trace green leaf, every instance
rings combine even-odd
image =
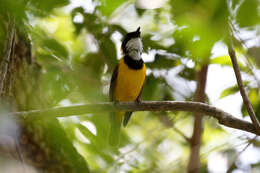
[[[61,7],[69,4],[69,0],[29,0],[30,6],[29,6],[31,11],[36,15],[40,16],[44,16],[49,14],[49,12],[55,8]]]
[[[15,17],[16,19],[16,23],[18,19],[19,20],[26,19],[25,8],[25,2],[22,0],[0,0],[0,14],[6,14],[4,15],[8,14],[9,16],[9,14]],[[1,21],[3,20],[2,18]]]
[[[116,9],[126,1],[124,0],[100,0],[101,4],[101,6],[99,7],[103,15],[104,15],[109,17],[115,10]]]
[[[144,51],[148,51],[150,49],[160,50],[160,49],[164,50],[165,48],[165,47],[159,44],[158,45],[158,41],[154,41],[150,38],[154,36],[153,35],[146,35],[142,37],[142,41],[144,46],[143,49],[144,47]]]
[[[259,1],[257,0],[245,0],[238,10],[237,13],[236,18],[237,16],[237,22],[239,23],[240,27],[246,27],[253,26],[257,24],[259,24],[260,20],[259,11]]]
[[[83,135],[87,137],[91,142],[91,143],[95,143],[93,144],[97,145],[99,144],[95,141],[96,136],[93,134],[92,133],[88,128],[80,124],[77,125],[77,126],[80,131],[81,131]]]
[[[215,42],[223,38],[223,36],[227,34],[228,26],[228,12],[227,3],[223,0],[212,0],[208,1],[200,0],[196,1],[188,0],[171,0],[170,3],[172,6],[172,11],[174,15],[174,22],[178,25],[185,28],[180,30],[187,30],[182,34],[185,40],[183,40],[183,46],[191,50],[193,57],[198,58],[208,58],[211,48]],[[194,38],[198,38],[195,44],[190,44],[190,41],[194,42]]]
[[[180,29],[175,31],[172,36],[174,38],[175,42],[174,44],[170,46],[167,50],[170,52],[173,52],[183,57],[185,57],[189,56],[189,47],[191,47],[193,35],[192,33],[192,29],[187,27],[186,28]]]
[[[135,8],[137,13],[139,17],[143,17],[142,16],[146,11],[146,9],[140,8],[136,6],[136,5],[135,3]]]
[[[248,115],[247,109],[246,108],[244,104],[243,104],[241,108],[242,116],[244,117]]]
[[[104,68],[104,58],[102,53],[88,53],[84,58],[78,59],[74,59],[73,64],[73,69],[74,69],[71,73],[71,78],[75,83],[77,87],[77,89],[84,98],[89,101],[91,100],[93,101],[104,100],[104,95],[102,91],[102,85],[101,78]]]
[[[259,104],[259,100],[258,89],[254,88],[255,89],[250,89],[250,90],[248,95],[250,100],[253,107],[254,108],[256,108]]]
[[[222,66],[231,66],[232,68],[232,62],[229,56],[230,55],[225,55],[217,57],[216,57],[210,60],[210,63],[213,64],[218,64]],[[238,57],[237,61],[238,59],[238,63],[241,70],[246,71],[247,71],[247,67],[242,64]]]
[[[58,119],[51,118],[53,119],[44,120],[43,126],[44,124],[46,128],[45,131],[46,142],[48,142],[50,146],[51,147],[56,151],[64,155],[65,158],[69,161],[70,161],[69,165],[73,168],[75,172],[82,172],[82,170],[89,172],[86,161],[84,159],[82,156],[80,156],[76,149],[74,147],[72,143],[67,137],[64,131],[61,126],[57,120]]]
[[[181,77],[186,79],[190,81],[193,80],[195,80],[195,69],[193,68],[189,68],[185,66],[182,71],[181,71],[177,74]]]
[[[154,75],[150,75],[146,77],[146,81],[145,82],[142,94],[142,99],[145,100],[165,100],[165,98],[172,98],[169,91],[167,91],[171,88],[169,88],[165,79],[161,77],[155,77]]]
[[[127,32],[121,25],[115,24],[111,24],[110,27],[111,31],[113,32],[117,31],[121,33],[122,35],[126,35],[127,33]]]
[[[108,36],[103,37],[106,39],[102,39],[100,43],[100,51],[102,51],[102,54],[108,62],[110,66],[111,65],[115,65],[117,62],[117,57],[116,48],[114,43],[111,39],[107,39],[110,37]]]
[[[202,64],[208,61],[209,57],[210,57],[212,48],[214,44],[213,38],[211,39],[207,39],[211,36],[207,35],[209,36],[200,37],[200,39],[201,40],[193,41],[189,48],[190,50],[190,52],[194,61],[199,62],[201,64]]]
[[[248,53],[251,57],[252,55],[252,59],[253,57],[258,65],[259,67],[260,63],[260,47],[258,46],[254,46],[249,48],[248,49]]]
[[[56,40],[51,38],[49,39],[43,40],[43,48],[48,51],[50,51],[56,56],[60,59],[67,59],[68,57],[68,53],[66,48]]]
[[[233,9],[236,8],[237,4],[238,5],[241,0],[233,0],[232,3],[232,7]]]
[[[64,46],[59,42],[55,39],[49,36],[44,30],[37,26],[30,31],[32,32],[31,33],[32,39],[35,45],[38,49],[36,49],[36,53],[38,54],[42,54],[46,55],[47,54],[54,58],[55,60],[59,59],[60,60],[64,60],[68,59],[68,56],[69,54],[66,47]],[[43,60],[44,62],[44,59]]]
[[[59,122],[56,118],[48,117],[50,118],[43,117],[39,117],[36,119],[26,119],[27,123],[26,125],[30,128],[32,132],[30,133],[35,133],[35,137],[37,135],[39,141],[37,142],[42,142],[39,144],[45,144],[40,146],[47,148],[50,148],[49,152],[51,156],[55,158],[54,160],[60,159],[59,160],[61,165],[63,164],[67,166],[71,171],[71,172],[80,173],[81,173],[83,169],[86,173],[89,172],[87,163],[86,162],[82,156],[78,153],[76,149],[73,145],[71,139],[70,141],[66,134],[64,130]],[[51,165],[56,163],[52,163]]]
[[[178,60],[174,59],[171,59],[164,55],[156,54],[155,56],[155,60],[152,62],[146,63],[146,66],[152,69],[169,69],[174,67],[177,63],[176,61]]]
[[[225,91],[224,89],[220,95],[219,99],[223,98],[230,95],[234,94],[239,91],[239,88],[237,84],[235,85],[230,87],[225,89]],[[244,87],[248,87],[249,81],[243,81],[243,83]]]
[[[71,78],[70,80],[69,71],[68,73],[64,73],[60,67],[52,65],[48,66],[46,66],[46,74],[45,72],[42,76],[42,81],[41,85],[43,89],[45,92],[45,94],[48,98],[49,103],[50,103],[53,105],[57,104],[57,103],[63,99],[72,91],[75,86],[76,85],[73,85]]]
[[[250,88],[249,92],[248,93],[249,99],[255,112],[258,119],[260,120],[260,105],[259,101],[258,88]],[[247,110],[246,108],[244,104],[243,103],[241,110],[243,116],[249,115],[248,114]]]
[[[229,56],[228,55],[224,55],[222,56],[216,57],[210,60],[212,61],[209,63],[214,64],[218,64],[222,66],[227,66],[225,65],[231,66],[232,64],[232,63]]]
[[[219,99],[221,99],[227,96],[234,94],[239,91],[239,89],[237,85],[227,88],[225,90],[224,89],[220,95]]]

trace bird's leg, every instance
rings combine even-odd
[[[136,101],[139,105],[142,101],[141,97],[138,97]]]
[[[115,100],[113,101],[114,105],[118,105],[119,103],[119,101]]]

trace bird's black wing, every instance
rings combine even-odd
[[[117,116],[116,118],[116,112],[110,112],[110,122],[111,124],[109,138],[109,142],[111,146],[117,146],[119,143],[120,130],[121,124],[121,120],[120,122]],[[114,94],[117,80],[118,72],[118,63],[114,70],[111,78],[109,92],[109,100],[112,101],[116,101],[115,97],[114,99]]]
[[[141,95],[142,95],[142,91],[143,91],[144,83],[141,89],[141,90],[136,100],[137,103],[140,103],[141,102]],[[145,82],[144,82],[145,83]]]
[[[110,101],[115,101],[114,96],[114,92],[117,80],[115,79],[117,79],[118,71],[118,63],[114,70],[112,76],[110,83],[109,93],[109,97]]]

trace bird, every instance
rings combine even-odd
[[[146,67],[144,62],[142,58],[143,44],[142,44],[140,27],[138,27],[136,31],[127,33],[124,38],[122,42],[121,47],[123,53],[123,57],[119,60],[113,72],[110,83],[109,93],[109,97],[110,101],[116,103],[124,101],[124,102],[129,101],[133,101],[139,103],[141,102],[141,95],[143,88],[146,76]],[[132,112],[110,112],[110,120],[111,124],[109,138],[109,144],[112,146],[118,146],[120,139],[120,130],[123,122],[124,128],[131,118]]]

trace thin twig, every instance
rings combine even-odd
[[[236,36],[237,37],[237,41],[239,42],[242,49],[247,51],[247,53],[244,53],[247,55],[244,55],[246,60],[246,62],[250,71],[256,82],[258,87],[259,93],[260,95],[260,82],[256,74],[255,73],[254,67],[252,63],[248,57],[248,52],[249,48],[242,39],[239,35],[240,31],[239,30],[235,28],[234,24],[230,21],[229,22],[229,26],[230,24],[232,34],[235,39],[235,32],[237,33]]]
[[[250,146],[257,137],[257,135],[252,139],[248,142],[248,143],[235,157],[231,165],[227,171],[225,172],[227,173],[231,173],[231,172],[235,167],[235,162],[242,153]]]
[[[235,51],[231,42],[228,46],[228,49],[229,55],[231,59],[233,67],[236,77],[237,81],[243,101],[247,109],[249,115],[253,123],[253,124],[258,132],[260,132],[260,124],[257,118],[253,109],[250,101],[248,97],[248,95],[243,84],[243,82],[240,71],[236,56]]]
[[[144,101],[140,103],[128,102],[121,102],[117,104],[107,102],[103,103],[90,104],[62,107],[53,108],[41,110],[34,110],[26,112],[15,112],[12,114],[26,118],[31,117],[46,117],[50,116],[55,117],[64,117],[74,115],[79,115],[89,113],[99,112],[124,111],[188,111],[193,113],[198,112],[218,119],[219,123],[228,127],[234,128],[253,133],[260,136],[260,132],[256,130],[255,126],[251,123],[247,121],[239,119],[226,112],[222,111],[222,110],[210,105],[203,103],[187,101]]]
[[[191,139],[187,136],[180,130],[176,127],[174,126],[173,125],[173,129],[181,136],[189,143],[191,143]]]
[[[200,158],[205,159],[203,160],[207,159],[208,155],[214,151],[216,152],[220,152],[225,151],[225,148],[224,147],[228,144],[227,142],[222,144],[221,144],[212,148],[205,152],[201,154],[200,153]],[[171,162],[172,163],[171,166],[173,167],[177,167],[175,166],[179,165],[182,160],[180,159],[176,159]],[[228,148],[233,148],[238,147],[247,143],[248,142],[244,142],[234,145],[232,145]]]
[[[171,119],[167,116],[163,115],[159,115],[159,117],[158,118],[163,125],[169,128],[169,127],[174,128],[172,129],[186,140],[186,142],[190,144],[191,142],[191,138],[190,138],[187,136],[180,130],[175,126],[176,122],[171,121],[174,119],[172,117]]]

